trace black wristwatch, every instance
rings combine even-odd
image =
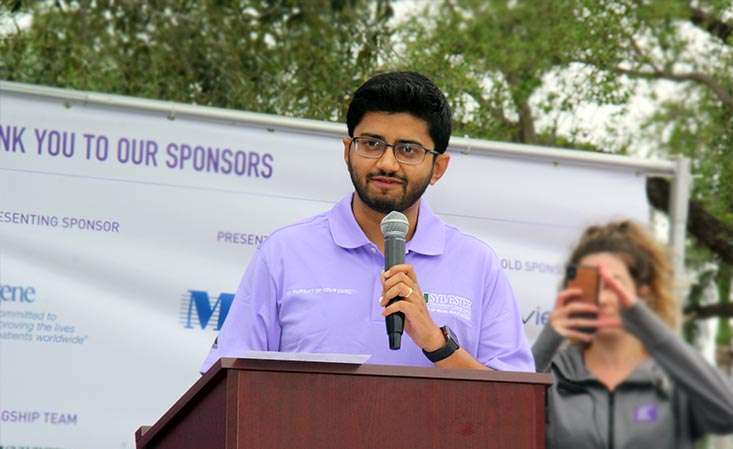
[[[457,350],[460,348],[457,337],[447,325],[440,328],[446,340],[446,344],[442,347],[434,351],[430,352],[423,350],[424,355],[433,363],[438,362],[452,355]]]

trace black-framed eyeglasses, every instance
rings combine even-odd
[[[384,153],[388,147],[392,147],[395,158],[398,162],[409,165],[417,165],[423,162],[427,153],[431,153],[435,155],[440,155],[438,151],[426,148],[419,144],[410,142],[398,142],[394,144],[388,144],[379,138],[362,136],[363,137],[355,137],[351,139],[351,145],[360,156],[371,159],[379,159]]]

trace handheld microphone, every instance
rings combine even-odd
[[[406,238],[409,227],[409,223],[405,215],[396,211],[392,211],[383,218],[380,225],[384,238],[385,271],[393,266],[404,263],[405,253]],[[395,350],[400,349],[401,345],[401,339],[404,329],[404,323],[405,317],[403,312],[397,312],[385,317],[386,326],[390,349]],[[402,297],[395,297],[387,304],[390,305],[397,301],[402,300]]]

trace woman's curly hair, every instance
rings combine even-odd
[[[578,264],[581,259],[588,255],[604,252],[611,253],[621,258],[624,262],[634,282],[642,300],[664,321],[674,328],[678,315],[677,305],[672,292],[672,285],[673,273],[666,249],[658,243],[645,228],[631,221],[624,220],[611,222],[602,226],[592,226],[586,229],[568,261],[568,266]],[[647,287],[648,291],[646,295],[642,295],[640,289],[643,285]]]

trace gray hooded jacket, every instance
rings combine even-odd
[[[733,386],[720,372],[680,339],[652,312],[644,304],[638,304],[622,312],[622,319],[626,329],[641,341],[651,356],[643,362],[612,393],[585,367],[581,346],[571,345],[557,353],[563,339],[547,324],[532,349],[538,371],[551,371],[555,381],[548,393],[547,449],[594,449],[598,448],[625,449],[647,448],[664,449],[692,448],[694,441],[707,433],[733,433]]]

